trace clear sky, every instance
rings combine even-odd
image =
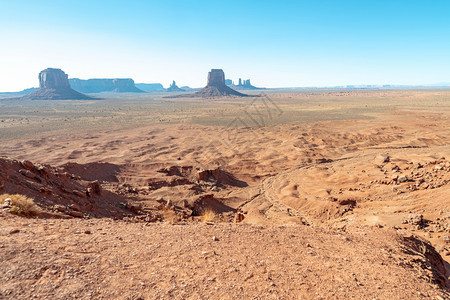
[[[267,87],[328,86],[354,84],[424,84],[450,81],[450,0],[360,0],[256,1],[238,0],[206,1],[200,0],[184,1],[166,0],[162,1],[44,0],[36,1],[0,0],[0,91],[14,91],[38,85],[38,72],[48,67],[62,68],[71,78],[132,78],[138,83],[162,83],[166,88],[173,79],[180,86],[202,87],[206,84],[207,72],[212,68],[223,68],[228,79],[251,78],[254,85]]]

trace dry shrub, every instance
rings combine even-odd
[[[215,211],[211,209],[208,209],[204,210],[201,216],[202,223],[203,222],[212,222],[216,219],[217,215]]]
[[[10,212],[14,214],[26,216],[35,216],[39,215],[40,211],[39,207],[35,204],[33,199],[28,197],[24,195],[16,194],[11,195],[7,194],[2,194],[4,195],[0,195],[0,202],[4,203],[8,198],[11,206]]]
[[[178,217],[175,211],[170,209],[165,206],[160,209],[160,211],[161,215],[164,221],[165,221],[171,224],[177,224],[178,222]]]

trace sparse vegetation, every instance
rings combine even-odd
[[[215,211],[211,209],[208,209],[204,210],[201,216],[202,223],[203,222],[212,222],[216,219],[217,215]]]
[[[427,247],[426,246],[422,241],[420,247],[419,245],[420,250],[423,255],[426,255],[427,251]]]
[[[0,202],[3,203],[9,202],[11,207],[10,208],[10,212],[14,214],[26,216],[30,217],[39,215],[40,211],[39,207],[35,204],[33,199],[28,197],[24,195],[16,194],[11,195],[7,194],[2,194],[4,195],[0,195]]]

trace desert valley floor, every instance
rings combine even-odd
[[[450,299],[450,90],[360,91],[307,90],[275,90],[254,98],[199,99],[169,99],[159,95],[108,97],[102,100],[68,101],[18,101],[0,100],[0,193],[22,194],[34,199],[40,211],[36,218],[13,215],[7,201],[0,206],[0,299],[68,299],[371,299]]]

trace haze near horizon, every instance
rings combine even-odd
[[[443,1],[426,2],[420,1],[261,1],[257,3],[246,1],[213,2],[209,1],[129,1],[125,3],[112,3],[108,1],[87,1],[67,2],[45,1],[3,1],[0,12],[0,32],[2,39],[0,50],[0,91],[15,91],[38,86],[38,72],[48,67],[62,68],[71,78],[133,78],[136,83],[161,83],[166,87],[174,80],[181,86],[201,87],[205,85],[207,72],[212,68],[222,68],[229,79],[250,78],[255,85],[265,87],[330,86],[354,84],[427,84],[450,81],[450,43],[446,37],[450,28],[450,3]]]

